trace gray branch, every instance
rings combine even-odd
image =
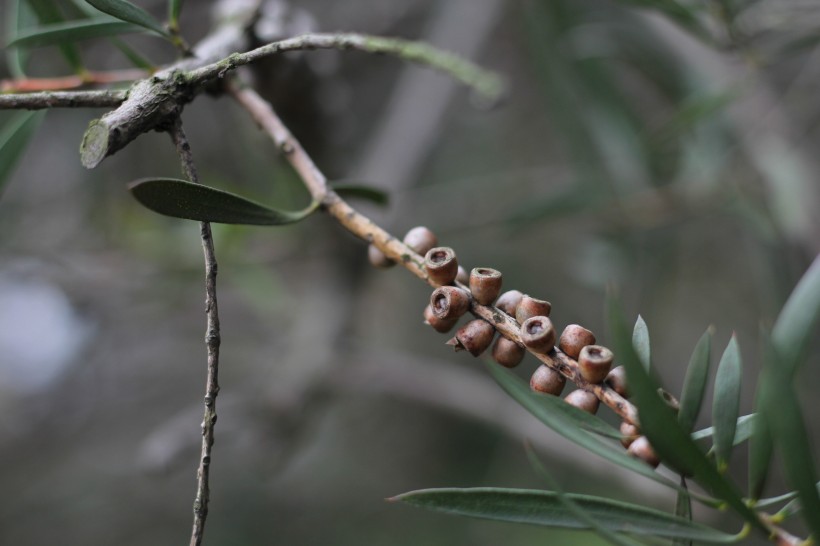
[[[126,99],[127,93],[123,91],[98,90],[100,91],[64,91],[9,94],[0,94],[0,109],[34,110],[56,108],[74,108],[97,107],[109,108],[118,106]]]

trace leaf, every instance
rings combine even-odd
[[[2,195],[4,186],[22,155],[28,143],[45,114],[44,112],[17,112],[4,126],[0,127],[0,195]]]
[[[723,471],[727,468],[735,441],[740,403],[740,391],[742,375],[742,362],[737,337],[733,335],[721,358],[716,375],[713,403],[712,421],[715,430],[714,439],[714,447],[719,470]]]
[[[820,315],[820,256],[818,256],[801,279],[789,297],[778,317],[772,330],[771,337],[772,343],[786,367],[782,370],[791,375],[799,363],[809,341],[816,337],[815,327]]]
[[[319,206],[315,201],[303,210],[292,212],[273,209],[228,192],[182,180],[165,178],[149,178],[136,181],[129,185],[129,189],[136,199],[147,208],[161,214],[178,218],[219,223],[251,225],[281,225],[298,222],[313,213]]]
[[[643,7],[656,10],[666,16],[669,20],[673,21],[699,38],[704,39],[708,38],[709,34],[697,16],[695,11],[675,0],[621,0],[622,3],[629,4],[639,7]]]
[[[646,370],[650,369],[651,361],[651,349],[648,328],[644,320],[639,314],[633,329],[632,342],[634,349],[640,361]]]
[[[551,411],[541,397],[532,392],[527,384],[508,370],[489,362],[488,367],[491,374],[494,378],[509,395],[542,422],[555,432],[591,452],[611,462],[673,489],[679,489],[678,485],[657,473],[644,463],[629,456],[622,450],[604,442],[580,428],[578,422],[572,419],[562,412]],[[569,405],[556,397],[554,400],[567,406]]]
[[[169,27],[178,31],[179,29],[179,19],[183,3],[183,0],[169,0]]]
[[[680,402],[680,409],[678,413],[678,420],[687,432],[692,431],[703,401],[710,363],[711,340],[714,329],[710,326],[698,342],[691,356],[684,380]]]
[[[336,183],[331,183],[330,186],[336,193],[345,198],[358,198],[379,205],[386,206],[389,202],[389,197],[388,193],[370,186],[360,185],[349,183],[340,182]]]
[[[749,439],[752,435],[757,414],[752,414],[741,416],[737,418],[736,426],[736,430],[733,443],[737,445]],[[691,434],[692,440],[699,440],[712,437],[714,434],[714,427],[707,427]]]
[[[398,502],[446,513],[494,520],[573,529],[590,529],[589,525],[568,511],[555,492],[517,489],[485,488],[460,489],[454,488],[443,488],[413,491],[388,499],[392,502]],[[565,494],[566,498],[586,512],[602,527],[615,532],[623,532],[639,535],[673,538],[684,538],[712,543],[728,543],[736,540],[735,536],[686,520],[670,514],[641,506],[599,497],[575,494]]]
[[[170,36],[158,21],[141,8],[125,0],[85,0],[90,4],[99,10],[120,20],[135,24],[166,37]]]
[[[8,3],[6,14],[8,23],[5,27],[5,36],[12,36],[16,35],[33,22],[34,16],[27,3],[20,0],[12,0]],[[6,52],[6,59],[10,74],[16,79],[20,79],[25,78],[25,66],[28,56],[26,51],[21,48],[9,48]]]
[[[767,480],[773,449],[773,440],[767,419],[760,417],[755,419],[752,434],[749,445],[749,486],[748,493],[751,499],[758,499],[762,494]],[[759,413],[761,410],[761,394],[758,390],[756,406]]]
[[[675,515],[691,522],[692,520],[691,496],[680,491],[677,496],[676,504]],[[692,546],[692,541],[689,539],[675,539],[672,545],[679,546]],[[681,486],[684,490],[687,488],[685,478],[681,476],[680,481]]]
[[[127,33],[142,32],[142,28],[132,24],[114,20],[107,17],[88,20],[75,20],[41,26],[18,33],[6,46],[40,47],[73,42],[99,37],[114,36]]]
[[[640,411],[641,429],[648,439],[660,459],[683,474],[692,476],[711,494],[726,501],[737,513],[758,529],[766,531],[755,513],[744,503],[735,486],[719,473],[691,437],[689,431],[682,427],[675,414],[657,395],[658,384],[641,365],[631,343],[630,337],[621,312],[620,305],[611,295],[609,301],[609,318],[614,337],[614,343],[619,360],[625,366],[632,396]]]
[[[56,3],[51,0],[27,0],[27,2],[41,24],[49,24],[62,22],[65,19],[57,7]],[[60,44],[59,49],[62,55],[71,68],[78,74],[85,72],[78,49],[72,44]]]

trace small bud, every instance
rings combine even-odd
[[[496,307],[509,315],[514,317],[516,308],[522,299],[523,295],[519,290],[510,290],[503,293],[497,300],[495,304]]]
[[[535,352],[542,353],[547,353],[554,348],[555,340],[555,331],[550,319],[545,316],[535,316],[528,319],[522,324],[520,334],[521,340],[526,347]]]
[[[386,256],[381,250],[371,243],[368,247],[368,259],[372,266],[379,268],[388,268],[394,266],[395,262]]]
[[[659,459],[645,436],[640,436],[632,442],[628,449],[628,454],[643,461],[655,469],[660,463]]]
[[[450,247],[435,247],[427,252],[425,258],[425,267],[429,278],[434,285],[439,286],[450,285],[455,280],[458,270],[458,265],[455,253]]]
[[[576,324],[571,324],[566,327],[560,337],[559,344],[559,348],[567,355],[573,359],[577,360],[582,348],[586,346],[595,344],[596,340],[595,336],[591,331]]]
[[[475,319],[462,326],[457,332],[455,337],[448,341],[447,344],[452,345],[456,351],[465,350],[469,351],[473,356],[477,357],[487,349],[492,342],[495,330],[491,324],[481,319]]]
[[[491,305],[499,295],[502,283],[502,275],[499,271],[489,268],[473,268],[470,274],[469,281],[469,288],[475,300],[482,305]]]
[[[452,286],[444,286],[435,289],[431,295],[430,302],[430,306],[434,315],[440,319],[447,320],[456,320],[467,312],[469,308],[470,298],[469,294],[464,290],[460,288]]]
[[[459,265],[457,271],[456,281],[464,285],[468,285],[469,281],[469,276],[465,268]]]
[[[438,240],[436,235],[429,229],[423,226],[417,226],[408,231],[403,240],[403,242],[417,253],[421,255],[426,255],[427,252],[438,245]]]
[[[458,321],[459,317],[451,318],[445,318],[443,319],[438,317],[433,313],[431,305],[428,304],[424,310],[424,322],[434,328],[437,332],[444,333],[449,332],[455,325]]]
[[[626,369],[622,366],[617,366],[609,372],[605,379],[605,383],[617,393],[624,398],[629,398],[630,394],[628,388],[626,378]]]
[[[578,358],[579,370],[582,377],[587,381],[591,383],[600,383],[606,377],[610,370],[613,359],[613,353],[605,347],[597,345],[588,345],[582,349]]]
[[[512,368],[518,365],[524,358],[526,350],[513,341],[500,335],[494,344],[492,352],[493,359],[499,364],[508,368]]]
[[[556,395],[560,395],[566,383],[566,378],[556,371],[546,365],[541,365],[536,370],[531,377],[530,382],[531,388],[535,391],[547,394]]]
[[[628,448],[633,442],[636,439],[640,436],[640,432],[638,427],[626,421],[623,421],[620,426],[620,433],[622,434],[621,443],[624,447],[624,448]]]
[[[518,323],[522,324],[528,319],[534,316],[542,316],[549,317],[551,310],[551,304],[544,300],[538,300],[527,295],[523,295],[519,303],[516,307],[515,313],[515,317]]]
[[[576,389],[567,395],[564,400],[571,405],[577,408],[594,415],[597,411],[600,403],[596,395],[588,391],[580,389]]]

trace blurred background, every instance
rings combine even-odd
[[[556,327],[579,322],[608,344],[603,304],[608,283],[618,287],[632,320],[640,313],[650,328],[654,363],[669,391],[678,394],[692,348],[709,324],[716,326],[712,358],[716,360],[735,331],[744,357],[743,414],[753,410],[761,325],[770,325],[794,285],[820,248],[819,170],[820,12],[811,0],[620,1],[610,0],[447,0],[270,1],[257,32],[264,41],[311,31],[355,31],[425,40],[499,71],[509,84],[504,102],[490,109],[442,75],[383,56],[328,51],[291,54],[261,64],[250,74],[329,178],[367,182],[390,193],[388,208],[360,207],[398,237],[417,224],[431,227],[466,267],[497,267],[506,286],[552,301]],[[366,246],[320,215],[297,226],[271,229],[214,225],[223,343],[206,544],[598,544],[595,536],[451,517],[384,502],[386,497],[421,488],[455,486],[545,487],[526,460],[522,442],[529,437],[564,488],[674,510],[674,494],[579,450],[539,424],[493,384],[480,359],[451,352],[443,337],[421,323],[430,289],[399,268],[378,272],[367,265]],[[92,171],[82,169],[77,152],[84,128],[104,110],[50,110],[0,198],[0,485],[0,544],[181,544],[189,539],[205,379],[203,266],[197,224],[159,216],[137,205],[125,184],[144,176],[179,176],[179,165],[167,135],[148,133]],[[265,137],[228,99],[201,96],[182,115],[203,182],[276,206],[298,208],[308,195]],[[128,61],[104,39],[82,43],[83,57],[95,71],[129,67]],[[211,2],[189,0],[182,13],[183,34],[194,43],[208,32]],[[71,73],[55,48],[33,51],[26,68],[33,77]],[[174,60],[173,48],[155,37],[129,36],[125,41],[159,65]],[[695,512],[705,523],[737,531],[738,520],[713,512]],[[740,485],[746,483],[745,449],[740,449],[730,471]],[[816,365],[800,372],[805,396],[820,378]],[[162,18],[165,2],[144,0],[139,4]],[[779,494],[786,487],[775,471],[766,493]],[[529,356],[518,369],[527,378],[537,363]],[[816,398],[803,397],[808,416],[819,410]],[[709,411],[703,411],[698,425],[709,426]],[[0,0],[6,22],[11,0]],[[820,422],[807,423],[816,439]]]

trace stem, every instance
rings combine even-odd
[[[118,106],[125,100],[127,95],[127,91],[114,91],[101,90],[97,91],[63,91],[0,95],[0,110],[7,109],[20,109],[33,110],[63,107],[74,108],[101,107],[108,108]]]
[[[193,510],[194,518],[190,546],[198,546],[202,543],[209,502],[209,474],[212,447],[214,442],[214,429],[217,418],[216,409],[216,399],[219,391],[218,378],[219,350],[221,339],[216,291],[217,264],[210,222],[200,222],[200,231],[205,263],[205,275],[207,327],[206,331],[207,363],[206,391],[204,399],[204,414],[202,424],[202,440],[199,464],[197,471],[197,487]],[[171,136],[181,161],[183,171],[188,180],[194,183],[200,183],[194,163],[189,143],[182,127],[181,121],[177,118],[170,131]]]

